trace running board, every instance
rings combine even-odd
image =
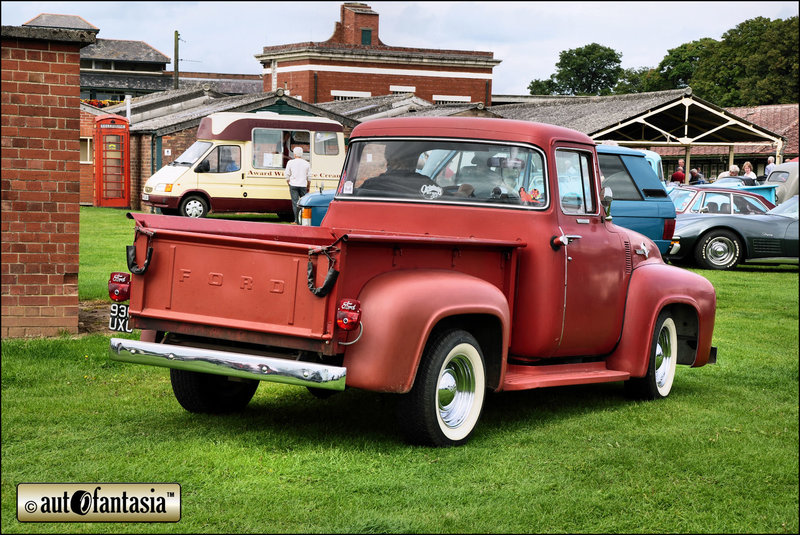
[[[553,365],[508,365],[503,383],[502,390],[506,391],[523,390],[538,388],[582,384],[623,381],[630,378],[629,372],[610,370],[606,368],[605,362]]]

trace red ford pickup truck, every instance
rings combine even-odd
[[[716,304],[715,288],[700,275],[664,263],[655,244],[644,236],[613,224],[609,215],[612,192],[602,191],[594,141],[577,131],[530,122],[482,118],[399,118],[367,121],[354,129],[335,199],[320,227],[135,214],[135,243],[128,247],[130,285],[113,282],[117,300],[130,299],[130,323],[141,331],[141,340],[111,338],[110,351],[113,360],[168,367],[176,400],[189,412],[223,412],[243,409],[262,380],[304,386],[317,395],[350,387],[398,395],[398,420],[405,437],[411,442],[444,447],[466,443],[478,423],[486,393],[566,385],[624,381],[626,393],[641,399],[663,398],[671,392],[677,364],[696,367],[717,361],[712,341]]]

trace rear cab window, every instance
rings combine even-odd
[[[547,188],[545,162],[542,151],[534,147],[485,142],[458,141],[431,138],[427,139],[390,139],[355,141],[350,144],[344,173],[336,197],[355,200],[378,198],[401,201],[490,205],[541,208],[548,205],[549,192]]]

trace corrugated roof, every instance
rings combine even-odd
[[[523,103],[498,105],[488,108],[493,112],[504,118],[533,121],[571,128],[587,134],[592,134],[610,126],[682,98],[685,92],[682,88],[677,90],[598,97],[586,97],[542,96],[536,100]]]
[[[83,48],[80,55],[82,59],[113,60],[127,61],[143,63],[160,63],[164,64],[169,63],[171,59],[143,41],[118,40],[108,39],[97,39],[96,43]]]

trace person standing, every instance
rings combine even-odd
[[[309,176],[311,167],[309,162],[302,158],[303,152],[302,147],[294,147],[293,152],[294,158],[287,163],[285,171],[285,177],[290,189],[290,193],[295,223],[297,220],[297,205],[300,198],[307,193],[310,186],[310,181]]]
[[[752,164],[748,161],[746,161],[743,165],[742,172],[743,170],[743,172],[741,176],[749,178],[756,179],[757,177],[755,173],[753,171]]]
[[[765,176],[769,177],[767,176],[771,173],[775,166],[775,159],[773,156],[769,156],[768,159],[768,163],[765,169]]]
[[[675,182],[684,183],[685,179],[685,175],[684,171],[682,167],[678,167],[676,171],[671,175],[671,181]]]

